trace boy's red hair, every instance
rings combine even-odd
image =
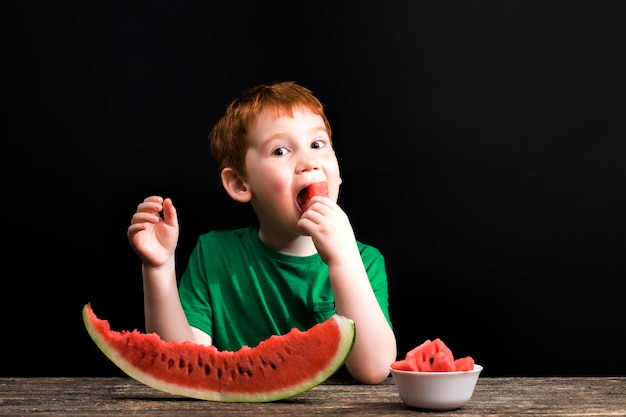
[[[232,168],[241,175],[245,175],[245,157],[248,147],[246,136],[249,129],[262,111],[266,109],[274,109],[279,114],[293,115],[293,109],[300,106],[306,108],[322,118],[326,127],[330,139],[331,131],[330,125],[325,115],[323,105],[313,94],[310,90],[292,81],[284,81],[260,85],[245,90],[235,97],[230,103],[223,114],[214,126],[209,136],[211,151],[221,169],[228,167]]]

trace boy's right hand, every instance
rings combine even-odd
[[[179,229],[176,211],[170,198],[163,199],[159,196],[150,196],[138,205],[136,212],[133,216],[127,234],[130,245],[140,258],[145,266],[158,268],[174,260],[174,255],[179,233]],[[162,210],[163,218],[158,215]]]

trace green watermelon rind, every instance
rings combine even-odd
[[[194,389],[158,379],[138,369],[110,346],[91,321],[90,315],[91,307],[87,303],[83,308],[83,321],[90,336],[97,346],[105,355],[111,361],[130,377],[150,387],[170,394],[210,401],[229,402],[272,402],[288,398],[312,389],[326,380],[342,366],[354,346],[356,331],[354,322],[349,318],[336,314],[327,320],[334,320],[339,328],[340,337],[339,346],[334,356],[327,365],[309,378],[298,384],[268,392],[260,393],[234,392],[223,392],[200,388]]]

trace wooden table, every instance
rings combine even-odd
[[[570,377],[480,378],[471,401],[460,409],[444,412],[430,412],[408,408],[400,399],[392,379],[386,380],[383,384],[371,386],[330,380],[308,391],[285,400],[271,403],[220,403],[175,396],[153,389],[127,377],[95,378],[0,378],[0,415],[28,416],[33,415],[58,416],[125,415],[140,416],[234,416],[261,415],[285,416],[369,415],[381,417],[402,415],[457,416],[626,416],[626,377]]]

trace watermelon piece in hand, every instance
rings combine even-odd
[[[309,207],[310,202],[311,198],[318,195],[328,197],[328,186],[326,182],[319,182],[310,184],[301,191],[298,196],[298,203],[300,206],[302,212],[305,212]]]

